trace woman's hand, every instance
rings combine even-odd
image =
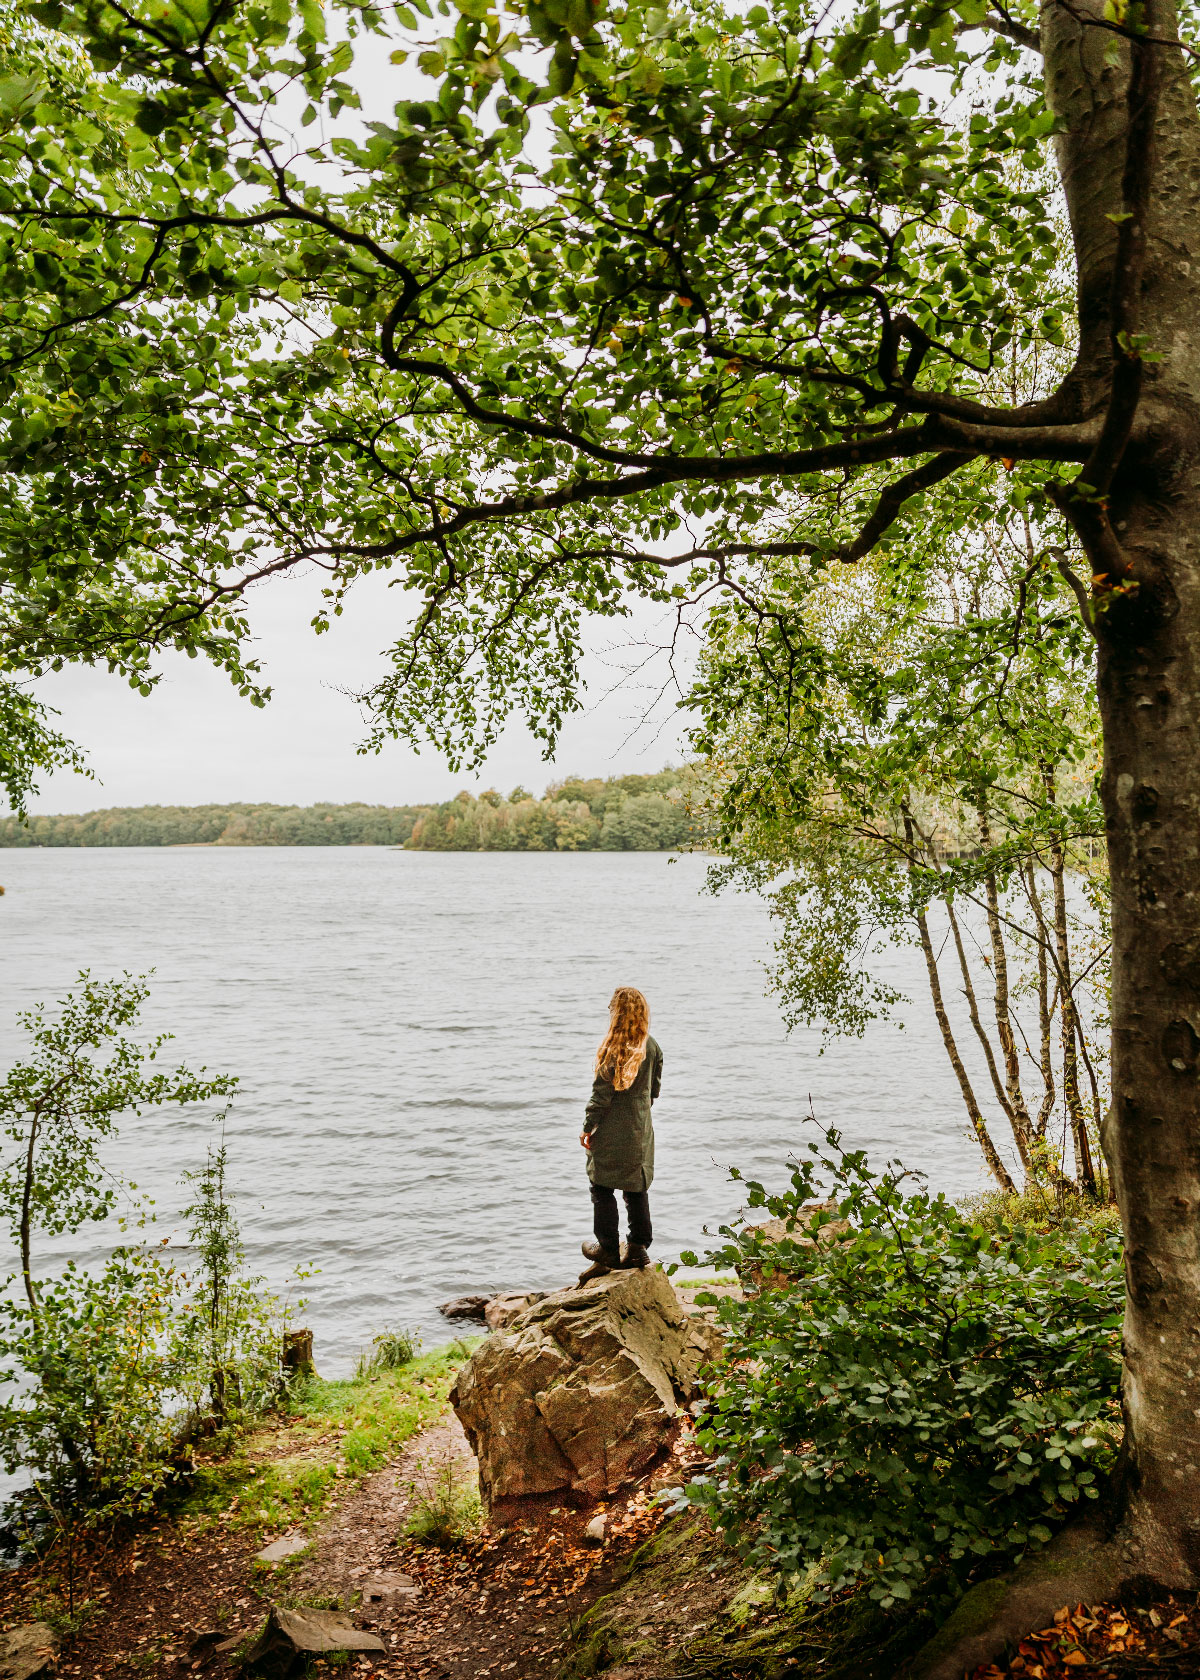
[[[585,1150],[590,1150],[592,1146],[590,1134],[584,1132],[580,1134],[580,1143]]]

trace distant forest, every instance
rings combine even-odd
[[[540,800],[519,786],[505,797],[492,789],[475,796],[465,792],[439,805],[389,807],[363,804],[296,806],[236,804],[189,807],[153,806],[99,810],[83,814],[32,816],[26,824],[13,817],[0,821],[0,847],[64,847],[210,845],[239,846],[388,845],[417,850],[505,850],[532,851],[579,850],[639,851],[677,849],[700,843],[700,828],[689,810],[690,771],[670,768],[656,774],[597,779],[570,778],[551,785]]]

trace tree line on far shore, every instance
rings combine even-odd
[[[520,786],[506,796],[489,789],[477,796],[464,792],[441,804],[396,806],[321,803],[306,807],[245,803],[103,809],[81,814],[34,815],[25,823],[14,815],[0,822],[0,848],[30,847],[388,845],[424,850],[666,850],[696,843],[700,833],[687,798],[689,772],[669,768],[657,774],[585,779],[573,777],[551,785],[540,800]]]

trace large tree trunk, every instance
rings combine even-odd
[[[1067,1603],[1115,1596],[1148,1581],[1182,1589],[1200,1587],[1200,119],[1182,53],[1168,45],[1151,49],[1164,80],[1154,121],[1154,144],[1125,144],[1138,112],[1130,46],[1113,34],[1100,0],[1046,1],[1042,24],[1047,90],[1058,121],[1058,155],[1079,269],[1080,359],[1072,385],[1080,416],[1105,413],[1116,355],[1112,330],[1124,275],[1115,259],[1132,171],[1149,163],[1145,249],[1136,327],[1159,359],[1144,365],[1134,428],[1102,497],[1058,494],[1093,567],[1090,615],[1098,641],[1098,687],[1105,751],[1102,787],[1112,887],[1112,1100],[1101,1134],[1125,1233],[1127,1296],[1124,1329],[1124,1450],[1100,1526],[1074,1525],[1006,1582],[978,1590],[911,1667],[924,1680],[958,1680]],[[1138,21],[1158,43],[1177,39],[1178,22],[1169,6],[1150,0]]]
[[[1111,547],[1098,548],[1088,517],[1076,521],[1097,576],[1098,695],[1106,750],[1102,787],[1112,885],[1112,1100],[1102,1137],[1125,1232],[1127,1291],[1124,1392],[1126,1436],[1117,1530],[1127,1573],[1192,1587],[1200,1580],[1200,771],[1200,120],[1181,53],[1160,46],[1155,53],[1165,78],[1155,123],[1139,328],[1163,360],[1146,364],[1136,426],[1108,495],[1108,524],[1124,554],[1125,576],[1111,576]],[[1081,365],[1086,378],[1108,373],[1116,239],[1129,119],[1130,50],[1111,53],[1112,36],[1102,28],[1084,28],[1066,8],[1051,3],[1043,14],[1048,86],[1060,120],[1059,157],[1080,269]],[[1176,38],[1178,22],[1169,7],[1155,4],[1145,26],[1159,40]],[[1093,0],[1078,10],[1101,17]]]
[[[1200,1582],[1200,1065],[1200,529],[1172,533],[1174,588],[1110,616],[1101,635],[1099,682],[1106,743],[1103,795],[1113,880],[1113,1069],[1111,1106],[1103,1128],[1103,1142],[1126,1236],[1125,1396],[1128,1526],[1138,1570],[1169,1582]]]

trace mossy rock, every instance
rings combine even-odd
[[[590,1680],[619,1665],[642,1675],[639,1658],[655,1658],[643,1671],[656,1680],[838,1680],[891,1680],[897,1669],[930,1638],[946,1605],[894,1607],[885,1612],[862,1592],[828,1603],[811,1603],[812,1578],[806,1574],[783,1596],[770,1573],[748,1569],[707,1525],[682,1516],[669,1522],[627,1562],[623,1579],[579,1621],[558,1680]]]
[[[725,1614],[735,1627],[744,1627],[763,1607],[774,1603],[778,1597],[775,1579],[764,1574],[755,1574],[742,1586],[726,1606]]]
[[[573,1638],[571,1651],[558,1673],[556,1680],[589,1680],[622,1662],[626,1655],[626,1648],[611,1628],[601,1625],[590,1628],[582,1637]]]

